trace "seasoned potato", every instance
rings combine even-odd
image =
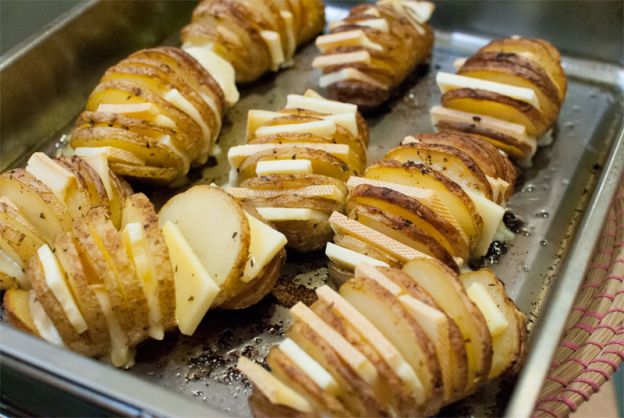
[[[30,299],[32,291],[14,288],[10,288],[4,293],[3,302],[3,307],[9,323],[22,330],[34,336],[40,336],[33,321],[30,310]]]

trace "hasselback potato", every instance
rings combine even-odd
[[[326,100],[309,90],[304,96],[289,95],[286,107],[278,112],[251,110],[248,115],[247,128],[247,144],[230,148],[228,155],[233,174],[233,187],[227,191],[237,198],[254,205],[259,212],[288,237],[288,247],[299,251],[306,252],[321,249],[332,236],[328,221],[329,215],[334,211],[343,212],[346,194],[345,181],[352,175],[361,175],[366,165],[366,150],[368,143],[368,127],[355,105]]]
[[[321,88],[327,87],[330,98],[359,105],[364,110],[374,108],[388,100],[394,90],[413,72],[417,65],[424,63],[431,56],[433,43],[433,32],[427,23],[434,7],[431,2],[408,0],[381,0],[374,4],[362,4],[352,8],[348,16],[340,21],[330,23],[330,34],[317,37],[316,44],[322,54],[314,60],[313,67],[321,69],[323,74],[319,82]]]

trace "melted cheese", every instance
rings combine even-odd
[[[260,31],[260,35],[264,41],[269,51],[272,63],[271,69],[275,71],[279,70],[280,66],[285,62],[284,51],[281,41],[280,35],[274,31],[270,31],[264,30]]]
[[[508,322],[496,303],[485,288],[479,283],[472,283],[465,289],[469,297],[479,309],[485,318],[490,334],[494,337],[503,333],[508,326]]]
[[[195,106],[188,100],[176,89],[171,89],[162,97],[167,101],[186,114],[200,127],[203,135],[203,145],[200,154],[207,154],[212,144],[212,138],[210,129]]]
[[[282,148],[290,149],[305,148],[327,152],[329,154],[347,163],[349,162],[350,154],[349,146],[344,144],[307,143],[299,143],[275,144],[269,143],[267,144],[254,144],[242,145],[231,147],[228,153],[228,159],[230,164],[233,169],[239,168],[244,161],[249,157],[257,153],[269,150],[278,150]]]
[[[273,174],[310,174],[313,172],[312,168],[312,164],[310,160],[302,159],[297,159],[293,160],[279,160],[259,161],[256,167],[256,176],[265,176]]]
[[[486,254],[490,244],[493,240],[499,225],[502,221],[506,209],[495,203],[478,193],[465,188],[464,190],[472,200],[477,211],[483,220],[483,231],[481,237],[474,250],[474,256],[482,256]]]
[[[338,27],[346,25],[353,25],[367,27],[371,28],[387,33],[389,32],[389,27],[387,21],[383,18],[377,18],[371,19],[361,20],[353,22],[338,21],[329,23],[329,29],[332,30]]]
[[[118,162],[126,164],[142,165],[146,164],[144,160],[133,153],[122,149],[110,146],[105,146],[101,147],[79,147],[74,150],[74,155],[81,157],[88,157],[93,155],[104,154],[109,162]]]
[[[109,199],[113,199],[113,191],[110,176],[108,161],[106,155],[102,154],[94,154],[82,158],[95,170],[102,182],[106,192]]]
[[[318,56],[313,60],[312,65],[315,68],[324,68],[330,66],[350,64],[371,64],[371,56],[369,52],[364,50],[359,51],[342,53],[338,53]]]
[[[324,88],[339,82],[349,80],[360,81],[374,86],[384,90],[388,90],[388,86],[382,83],[362,72],[354,68],[344,68],[342,69],[322,76],[319,81],[319,87]]]
[[[315,97],[311,95],[312,90],[308,91],[303,96],[291,94],[287,96],[287,103],[285,108],[290,109],[303,109],[321,113],[332,114],[351,113],[355,114],[357,111],[357,106],[353,104],[330,100],[320,97]]]
[[[294,17],[292,13],[288,11],[280,11],[280,15],[284,23],[286,35],[287,43],[285,50],[286,50],[286,60],[289,61],[291,60],[295,52],[297,46],[297,42],[295,34]]]
[[[111,347],[110,358],[112,363],[117,367],[125,366],[133,363],[133,353],[129,348],[129,340],[113,311],[108,293],[103,287],[99,286],[92,287],[106,321],[111,341]]]
[[[339,47],[361,46],[375,50],[380,51],[384,50],[383,46],[370,40],[366,35],[362,29],[340,32],[317,37],[316,41],[316,45],[321,52],[325,53]]]

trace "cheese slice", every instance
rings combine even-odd
[[[337,125],[341,126],[349,131],[352,135],[357,136],[358,132],[357,118],[355,112],[346,112],[333,114],[329,112],[331,105],[324,109],[322,106],[307,105],[307,108],[305,103],[297,102],[303,106],[294,106],[286,108],[295,108],[309,110],[325,114],[317,116],[324,120],[332,121]],[[284,113],[260,110],[250,110],[248,114],[247,123],[247,138],[250,139],[256,137],[256,130],[273,119],[287,116],[288,114]],[[315,107],[315,109],[311,109],[308,107]]]
[[[260,31],[260,35],[265,42],[270,54],[272,65],[271,69],[275,71],[279,70],[280,66],[285,62],[284,51],[281,40],[280,36],[277,32],[273,31],[264,30]]]
[[[488,182],[492,188],[493,194],[492,200],[495,202],[504,204],[505,200],[505,195],[510,185],[508,182],[500,178],[495,178],[486,175]]]
[[[436,82],[442,93],[443,94],[452,90],[464,88],[484,90],[502,95],[530,104],[538,110],[541,110],[536,93],[530,88],[519,87],[492,81],[443,72],[438,72],[436,76]]]
[[[319,387],[324,391],[332,395],[336,395],[340,389],[339,385],[330,373],[307,353],[294,341],[288,337],[278,345],[279,349],[292,361]]]
[[[143,292],[147,301],[149,312],[149,334],[153,339],[160,340],[164,339],[164,332],[159,297],[159,291],[153,262],[149,252],[149,248],[144,228],[141,223],[128,223],[122,232],[122,241],[128,254],[132,260],[135,268],[136,274],[142,284]]]
[[[464,189],[465,193],[471,198],[477,211],[483,220],[483,231],[480,239],[473,251],[475,256],[482,256],[486,254],[490,245],[503,218],[505,212],[505,208],[495,203],[478,193],[468,189]]]
[[[310,160],[302,159],[297,159],[293,160],[278,160],[258,161],[256,168],[256,176],[265,176],[273,174],[310,174],[313,172],[312,168],[312,164]]]
[[[368,19],[351,22],[339,21],[331,22],[329,25],[329,29],[332,30],[338,27],[346,25],[353,25],[367,27],[382,31],[382,32],[387,33],[389,32],[389,26],[385,18],[376,18],[374,19]]]
[[[102,103],[98,105],[97,112],[104,112],[122,114],[131,117],[143,119],[150,119],[159,114],[159,110],[153,103],[147,102],[141,103],[114,104]]]
[[[25,277],[25,273],[19,263],[12,258],[4,251],[0,248],[0,273],[3,273],[8,276],[15,278],[23,289],[23,282],[25,285],[27,280]],[[29,288],[30,286],[25,287]]]
[[[114,313],[111,305],[110,298],[105,288],[101,286],[92,286],[93,290],[105,319],[107,326],[111,342],[111,347],[110,358],[112,363],[117,367],[129,365],[133,362],[133,353],[129,347],[129,340],[127,335],[123,330],[117,318]]]
[[[239,357],[237,365],[237,369],[247,376],[254,385],[272,404],[285,406],[305,414],[314,412],[314,407],[304,397],[279,380],[272,374],[261,366],[245,357]]]
[[[273,260],[273,259],[286,244],[287,242],[285,235],[249,214],[245,213],[249,223],[251,239],[250,238],[249,257],[240,281],[248,282],[256,278],[263,268]]]
[[[403,194],[406,196],[425,201],[429,201],[435,198],[435,192],[429,189],[420,188],[412,186],[408,186],[380,180],[371,179],[355,176],[351,176],[346,183],[347,187],[350,191],[360,185],[371,185],[371,186],[387,188]]]
[[[297,42],[295,34],[294,20],[294,16],[291,12],[281,10],[280,14],[285,26],[285,30],[286,34],[287,44],[285,48],[286,52],[286,59],[287,61],[291,60],[295,52],[297,46]]]
[[[387,236],[342,214],[338,212],[333,212],[329,219],[330,224],[334,232],[351,236],[370,245],[379,249],[404,263],[415,258],[428,257],[429,256]]]
[[[511,137],[522,143],[529,145],[534,153],[537,147],[537,139],[527,135],[525,126],[518,124],[509,122],[489,116],[470,113],[452,109],[445,108],[441,106],[433,106],[430,111],[431,120],[434,127],[438,126],[440,122],[446,121],[450,122],[470,124],[492,130]]]
[[[46,243],[37,250],[37,256],[42,266],[45,279],[47,285],[61,306],[72,326],[79,335],[87,330],[88,326],[83,316],[78,307],[69,287],[65,274],[60,265],[56,257],[48,245]]]
[[[334,121],[321,120],[315,121],[300,123],[265,126],[262,126],[256,129],[255,133],[257,137],[265,136],[283,133],[309,133],[324,136],[333,136],[336,130],[336,125]]]
[[[37,300],[34,291],[29,291],[29,308],[32,319],[39,336],[46,341],[52,344],[60,346],[64,346],[62,338],[50,318],[45,311],[42,305]]]
[[[321,55],[316,57],[312,63],[312,67],[317,68],[324,68],[330,66],[350,64],[371,64],[371,56],[369,52],[364,50],[359,51]]]
[[[381,17],[381,15],[379,11],[376,7],[369,7],[363,11],[363,14],[367,15],[371,15],[377,17]]]
[[[94,170],[100,178],[104,186],[106,192],[109,199],[113,199],[113,191],[110,176],[110,171],[106,155],[102,154],[94,154],[83,158]]]
[[[319,299],[329,305],[334,313],[341,317],[353,327],[362,338],[366,339],[375,350],[392,370],[395,374],[411,391],[415,398],[419,403],[424,401],[424,391],[422,383],[411,366],[393,344],[365,317],[338,293],[332,290],[329,286],[325,285],[316,289],[316,293]]]
[[[330,242],[328,242],[326,247],[325,254],[329,259],[338,264],[351,270],[355,269],[358,264],[365,263],[372,265],[379,266],[390,267],[387,263],[340,246]]]
[[[323,75],[319,80],[319,85],[321,88],[325,88],[331,85],[342,81],[349,80],[360,81],[385,90],[389,89],[387,85],[360,71],[354,68],[344,68],[337,71]]]
[[[182,95],[178,90],[174,88],[165,93],[163,97],[164,99],[189,116],[201,128],[203,139],[203,145],[200,153],[205,154],[208,152],[212,143],[212,133],[209,127],[203,119],[200,113],[195,106]]]
[[[231,147],[228,153],[228,159],[231,167],[235,169],[239,168],[244,161],[249,157],[257,153],[269,150],[277,150],[281,148],[291,149],[304,148],[312,149],[326,152],[341,160],[346,163],[349,163],[350,151],[349,146],[345,144],[308,143],[298,143],[276,144],[269,143],[267,144],[254,144],[242,145]]]
[[[174,143],[170,135],[163,135],[158,141],[159,144],[166,148],[170,150],[179,157],[182,162],[182,172],[186,173],[189,171],[191,162],[189,156],[178,148]]]
[[[501,334],[508,327],[508,323],[504,315],[499,308],[486,289],[479,283],[471,283],[466,289],[468,296],[479,309],[485,318],[490,334],[494,337]]]
[[[230,62],[224,59],[213,51],[211,43],[201,46],[189,45],[185,45],[181,48],[198,61],[210,74],[221,88],[224,94],[227,104],[231,106],[238,102],[240,95],[235,83],[235,71]]]
[[[329,100],[322,97],[317,94],[318,97],[310,96],[307,91],[303,96],[291,94],[287,96],[287,103],[285,107],[287,109],[304,109],[321,113],[328,114],[357,113],[357,106],[353,104],[340,102],[340,101]],[[311,89],[310,92],[314,92]]]
[[[309,197],[329,199],[336,201],[343,202],[346,197],[340,188],[334,185],[317,185],[298,188],[288,189],[258,189],[240,188],[234,187],[225,189],[229,194],[238,199],[267,198],[272,198],[283,195],[288,193],[303,197]],[[324,214],[323,219],[328,218]]]
[[[321,52],[324,53],[339,47],[343,47],[360,46],[383,52],[384,47],[376,42],[371,41],[361,29],[346,31],[319,36],[316,40],[316,45]]]
[[[105,146],[101,147],[79,147],[74,150],[74,155],[81,157],[86,157],[99,154],[104,154],[109,162],[118,162],[126,164],[142,165],[146,164],[144,160],[133,153],[122,149],[110,146]]]
[[[421,328],[427,335],[433,344],[440,364],[446,400],[452,396],[452,390],[454,386],[454,373],[453,364],[451,360],[452,356],[451,344],[449,332],[449,321],[447,316],[441,312],[407,294],[403,294],[399,298],[400,303],[406,310],[417,322]]]
[[[64,202],[68,190],[76,181],[75,175],[42,152],[35,152],[30,158],[27,163],[26,170],[49,188],[60,201]]]
[[[328,219],[328,213],[319,210],[303,208],[290,208],[268,207],[258,207],[256,209],[262,217],[268,221],[273,222],[298,221],[304,221],[311,220],[324,221]]]
[[[429,21],[435,9],[435,4],[431,2],[427,1],[401,0],[404,7],[410,10],[413,17],[417,19],[421,23],[425,23]]]
[[[315,313],[311,309],[300,301],[289,310],[294,320],[305,324],[319,337],[335,350],[342,360],[366,382],[373,385],[378,380],[378,373],[371,361],[352,345],[341,335],[325,322]]]
[[[172,268],[174,272],[175,294],[176,301],[175,316],[181,333],[185,335],[193,335],[198,326],[219,292],[219,287],[193,251],[190,245],[181,232],[173,223],[167,221],[162,230],[169,253]]]

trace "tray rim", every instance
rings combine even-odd
[[[56,387],[122,415],[135,416],[172,416],[205,415],[211,417],[234,416],[211,405],[192,401],[178,393],[136,376],[113,368],[94,360],[62,348],[56,347],[17,330],[5,323],[0,323],[0,369],[4,365],[21,371],[40,382]],[[535,385],[536,381],[543,382],[548,372],[551,359],[560,340],[549,337],[555,333],[560,336],[568,317],[560,314],[571,310],[577,291],[585,276],[591,257],[579,257],[574,255],[592,253],[599,236],[609,205],[601,202],[610,202],[615,194],[624,169],[624,115],[619,121],[618,131],[608,152],[607,160],[599,177],[563,263],[545,299],[546,303],[533,331],[527,362],[520,374],[505,412],[506,417],[530,417],[542,385]],[[50,36],[75,20],[104,0],[89,0],[78,4],[42,29],[0,57],[0,72],[47,40]],[[624,93],[624,71],[613,63],[563,56],[563,60],[569,63],[573,75],[580,78],[613,86]],[[574,72],[577,63],[583,61],[599,64],[604,68],[603,76],[589,76]],[[474,38],[475,43],[487,41],[488,37],[466,34]],[[134,391],[130,396],[122,388],[132,387]],[[445,34],[449,33],[436,31],[436,36]]]

